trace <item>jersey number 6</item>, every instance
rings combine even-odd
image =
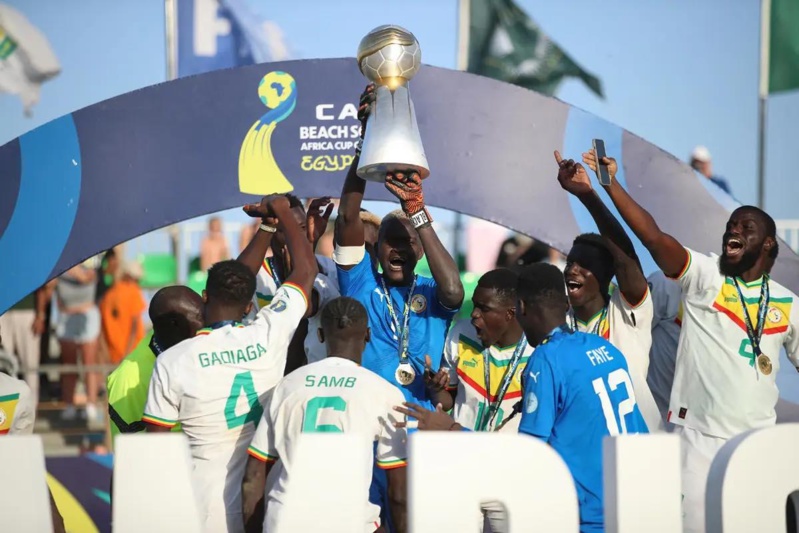
[[[347,404],[343,398],[338,396],[326,397],[317,396],[312,398],[307,402],[303,421],[302,432],[307,433],[323,433],[327,432],[336,433],[340,433],[344,431],[339,426],[332,424],[319,424],[318,419],[320,410],[325,409],[331,409],[334,411],[343,412],[346,410]]]
[[[624,384],[628,397],[619,403],[617,407],[619,423],[617,423],[607,389],[605,386],[603,378],[596,378],[592,383],[595,392],[600,400],[608,431],[611,436],[627,433],[625,416],[633,412],[636,403],[633,388],[629,375],[625,369],[621,368],[610,373],[607,377],[608,384],[611,391],[615,391],[620,384]]]

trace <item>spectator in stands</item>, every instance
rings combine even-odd
[[[243,224],[240,232],[239,241],[239,253],[245,249],[255,235],[259,229],[260,221],[257,219],[248,224]]]
[[[691,155],[690,166],[704,176],[728,194],[732,195],[728,182],[722,177],[713,175],[712,170],[712,159],[709,150],[704,146],[699,145],[695,148]]]
[[[103,336],[108,349],[109,358],[112,363],[117,364],[145,337],[141,313],[147,308],[139,283],[143,275],[143,270],[140,263],[133,261],[123,263],[120,278],[106,294],[100,306],[102,317],[102,326]]]
[[[202,271],[207,271],[213,264],[230,258],[229,247],[225,236],[222,230],[222,221],[217,217],[211,217],[209,220],[208,234],[204,237],[201,243],[200,258],[200,267]]]
[[[116,249],[112,248],[105,253],[97,270],[97,287],[95,297],[96,303],[99,305],[106,293],[114,283],[118,272],[120,259]]]
[[[55,290],[59,309],[59,318],[56,332],[60,345],[62,364],[69,365],[77,364],[79,352],[85,365],[97,365],[97,356],[98,340],[100,333],[100,313],[95,304],[96,280],[96,270],[86,263],[74,267],[58,278]],[[61,376],[62,400],[67,406],[62,413],[63,420],[72,420],[76,418],[77,412],[74,404],[77,375],[73,372],[64,372]],[[86,373],[86,386],[87,402],[84,415],[90,420],[97,420],[102,414],[97,408],[100,374],[94,370]]]
[[[21,372],[31,392],[35,405],[38,401],[39,395],[39,379],[38,370],[40,359],[40,349],[39,338],[45,330],[47,303],[52,295],[54,284],[49,283],[24,298],[0,317],[0,324],[4,332],[3,347],[17,358]]]

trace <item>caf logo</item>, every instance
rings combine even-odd
[[[782,312],[778,308],[774,307],[770,307],[768,311],[767,315],[769,322],[774,323],[779,323],[783,317]]]
[[[427,306],[426,298],[422,294],[417,294],[412,297],[411,302],[411,308],[413,312],[417,314],[421,313],[425,311]]]

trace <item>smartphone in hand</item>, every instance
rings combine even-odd
[[[593,139],[593,149],[597,162],[597,173],[600,184],[604,186],[611,186],[611,179],[607,165],[601,163],[602,159],[606,157],[605,145],[603,140],[599,139]]]

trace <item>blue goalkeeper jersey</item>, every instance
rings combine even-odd
[[[604,437],[624,433],[648,433],[648,429],[636,403],[626,361],[622,353],[606,340],[596,335],[569,331],[564,327],[558,329],[535,350],[524,371],[522,416],[519,432],[534,436],[550,444],[562,457],[574,478],[580,507],[580,531],[584,533],[604,531],[603,506],[602,442]]]
[[[358,300],[367,310],[371,332],[371,339],[363,352],[362,366],[378,374],[401,389],[407,400],[430,406],[423,378],[426,354],[430,356],[434,371],[438,370],[447,332],[451,322],[458,309],[447,309],[438,302],[436,281],[431,278],[418,275],[414,292],[410,299],[409,335],[409,361],[416,373],[415,381],[407,386],[400,385],[395,378],[395,372],[399,363],[399,342],[388,307],[381,280],[381,275],[373,268],[369,254],[364,254],[363,260],[348,271],[338,267],[338,278],[341,294]],[[398,319],[401,325],[410,287],[387,287]]]

